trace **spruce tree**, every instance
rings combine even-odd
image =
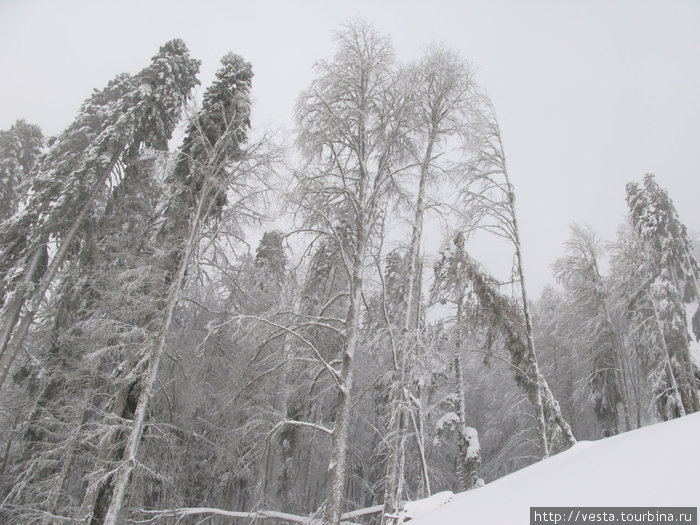
[[[641,187],[636,183],[629,183],[626,187],[628,208],[634,231],[645,251],[641,258],[643,277],[634,300],[638,305],[632,315],[637,318],[643,312],[648,312],[647,317],[652,318],[661,353],[657,352],[655,377],[653,381],[660,416],[664,419],[694,412],[700,410],[700,401],[696,376],[698,366],[693,362],[690,352],[690,330],[698,338],[700,334],[696,329],[700,318],[700,298],[698,292],[698,264],[693,256],[686,228],[680,220],[668,193],[657,184],[653,175],[647,173]],[[694,315],[689,315],[688,311],[695,311]]]
[[[250,123],[250,90],[253,76],[251,65],[238,56],[230,53],[223,57],[222,66],[217,72],[215,81],[207,89],[204,95],[201,109],[189,126],[173,173],[166,180],[172,191],[165,195],[159,218],[159,227],[154,240],[163,250],[157,254],[157,264],[163,275],[163,287],[154,291],[154,299],[161,307],[153,327],[153,342],[144,347],[141,360],[146,370],[136,372],[138,397],[128,435],[124,439],[124,448],[114,477],[109,480],[107,489],[99,489],[94,508],[83,506],[95,518],[95,510],[99,515],[105,508],[104,525],[115,525],[118,521],[133,468],[136,460],[147,413],[176,306],[179,301],[193,253],[200,240],[202,226],[219,216],[226,203],[226,192],[239,173],[231,165],[241,159]],[[93,497],[86,496],[86,501],[90,504]],[[95,486],[89,492],[94,494]]]
[[[18,120],[10,129],[0,131],[0,222],[9,218],[16,210],[23,193],[23,188],[29,185],[30,177],[43,146],[43,134],[38,126],[30,124],[23,120]]]
[[[178,121],[182,107],[195,83],[199,62],[189,57],[185,44],[179,39],[165,44],[153,58],[151,65],[133,77],[123,73],[112,80],[104,90],[95,92],[83,105],[76,119],[54,142],[51,148],[40,160],[23,210],[0,228],[0,276],[3,280],[5,303],[2,312],[0,338],[0,387],[4,381],[37,313],[40,304],[64,261],[75,250],[73,245],[87,217],[92,214],[99,215],[104,207],[105,195],[112,182],[118,182],[125,166],[145,147],[165,148]],[[56,242],[56,250],[49,261],[48,244]],[[19,327],[15,327],[26,303],[26,310]]]

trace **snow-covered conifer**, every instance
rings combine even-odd
[[[10,129],[0,131],[0,222],[4,221],[15,212],[23,193],[23,188],[29,185],[30,177],[43,145],[43,134],[38,126],[30,124],[23,120],[18,120]]]
[[[635,183],[629,183],[626,188],[630,218],[635,232],[646,253],[642,259],[644,278],[639,284],[653,316],[653,327],[658,331],[657,338],[662,344],[661,359],[657,359],[655,389],[662,417],[691,413],[700,410],[697,379],[697,363],[693,362],[690,352],[691,334],[699,324],[700,314],[700,297],[698,293],[698,264],[693,256],[686,226],[680,221],[677,212],[667,192],[658,185],[653,175],[647,173],[641,187]],[[674,395],[680,397],[680,406],[675,406],[671,400]],[[638,307],[632,314],[638,317],[643,309]],[[697,339],[700,334],[693,333]]]
[[[5,295],[5,303],[2,313],[0,338],[0,387],[4,381],[35,316],[38,308],[61,266],[74,248],[73,243],[88,215],[99,215],[112,182],[118,182],[126,165],[145,147],[161,148],[166,145],[179,119],[183,105],[195,83],[199,62],[189,57],[185,44],[179,39],[165,44],[153,58],[151,65],[132,77],[126,74],[119,75],[102,90],[94,93],[82,106],[74,122],[56,138],[48,152],[39,159],[36,175],[32,179],[22,211],[3,224],[0,230],[0,269]],[[57,249],[48,261],[48,245],[51,241],[57,243]],[[27,308],[19,327],[15,328],[26,302]]]

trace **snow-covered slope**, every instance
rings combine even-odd
[[[411,525],[462,525],[466,524],[495,525],[529,523],[529,507],[534,506],[598,506],[700,506],[700,413],[667,422],[653,425],[613,437],[593,442],[580,442],[569,450],[504,477],[473,491],[458,494],[448,503],[411,521]]]

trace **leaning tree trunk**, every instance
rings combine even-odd
[[[422,401],[422,389],[419,384],[418,389],[417,396],[412,399],[415,409],[410,411],[411,419],[413,424],[421,469],[422,481],[422,489],[419,493],[419,498],[429,497],[432,494],[425,444]]]
[[[549,450],[557,451],[573,445],[576,441],[570,426],[563,418],[560,408],[551,391],[544,376],[540,372],[533,357],[523,325],[523,311],[522,306],[499,293],[496,283],[472,265],[469,271],[469,277],[475,294],[483,311],[489,318],[489,322],[498,332],[502,333],[505,340],[505,348],[511,356],[511,363],[516,371],[516,381],[525,391],[529,399],[536,407],[539,401],[545,434],[539,439],[546,442]]]
[[[78,513],[78,519],[87,524],[92,524],[94,520],[101,521],[108,506],[113,484],[113,474],[107,474],[102,465],[108,465],[118,460],[118,456],[123,454],[123,448],[119,450],[118,443],[123,437],[123,432],[116,425],[107,431],[100,441],[95,462],[97,474],[103,470],[103,475],[90,482],[85,490]],[[128,371],[127,376],[122,381],[113,399],[109,417],[118,421],[133,419],[134,414],[128,406],[131,393],[137,387],[136,376],[141,373],[139,363],[135,362],[137,356],[133,355],[126,367]]]
[[[42,302],[58,271],[62,265],[87,213],[92,207],[93,202],[101,190],[108,177],[117,164],[125,148],[123,148],[113,155],[109,165],[102,176],[95,184],[86,197],[84,203],[69,229],[63,237],[61,244],[51,261],[46,271],[30,295],[21,294],[21,302],[14,306],[12,310],[5,320],[1,334],[0,347],[2,355],[0,362],[0,389],[3,386],[12,365],[27,335]],[[18,319],[20,310],[28,301],[29,305],[14,335],[10,337]],[[34,267],[38,256],[33,254],[29,270],[28,276],[31,280],[36,279]]]
[[[536,355],[532,326],[526,289],[525,277],[522,265],[522,253],[520,239],[519,228],[515,211],[514,194],[509,179],[506,173],[506,183],[508,187],[508,196],[509,204],[512,214],[512,219],[516,257],[516,269],[520,282],[523,315],[525,322],[525,332],[528,356],[536,384],[534,395],[534,401],[541,451],[544,458],[548,457],[550,453],[550,447],[548,441],[542,386],[544,379],[540,370]]]
[[[514,315],[513,306],[503,302],[495,283],[489,282],[482,291],[487,295],[480,297],[483,306],[490,306],[510,315],[511,319],[493,319],[493,323],[506,332],[506,345],[511,353],[514,363],[520,370],[516,376],[520,384],[524,386],[535,409],[538,439],[543,458],[549,456],[552,448],[549,438],[552,424],[562,433],[564,442],[570,445],[575,442],[571,428],[563,420],[558,406],[539,368],[536,353],[523,264],[522,247],[515,205],[515,193],[508,173],[506,158],[499,126],[491,102],[486,98],[484,119],[477,134],[481,142],[472,164],[469,168],[473,175],[472,180],[479,183],[482,188],[477,194],[467,190],[467,195],[478,197],[474,205],[479,214],[492,217],[495,224],[487,228],[508,239],[513,244],[515,259],[514,274],[520,285],[520,296],[519,315]],[[487,280],[482,276],[485,285]]]
[[[182,289],[185,282],[189,261],[198,239],[198,235],[202,219],[206,215],[204,210],[206,201],[209,196],[209,191],[202,191],[183,252],[181,253],[176,275],[170,284],[163,317],[156,341],[156,345],[152,348],[148,361],[148,365],[143,378],[138,402],[121,464],[117,470],[112,497],[104,521],[104,525],[117,525],[131,474],[137,463],[138,450],[142,435],[148,408],[157,378],[161,358],[164,352],[170,327],[175,309],[179,301]]]

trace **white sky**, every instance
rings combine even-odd
[[[691,230],[700,230],[700,5],[700,1],[553,2],[382,1],[358,2],[317,1],[195,2],[159,1],[63,1],[0,0],[0,129],[6,129],[19,117],[40,125],[46,134],[56,134],[69,124],[83,100],[119,72],[137,73],[164,42],[177,36],[184,39],[194,57],[203,60],[200,76],[203,87],[209,84],[221,56],[230,50],[245,57],[254,67],[254,125],[291,127],[291,112],[298,93],[312,80],[312,62],[333,54],[331,32],[349,18],[360,15],[391,36],[399,60],[408,61],[419,56],[422,49],[433,41],[445,42],[479,67],[478,79],[494,100],[504,137],[510,172],[515,184],[529,284],[534,297],[550,279],[550,264],[562,253],[570,222],[588,223],[610,241],[625,214],[624,184],[654,171],[660,184],[669,190],[683,220]]]

